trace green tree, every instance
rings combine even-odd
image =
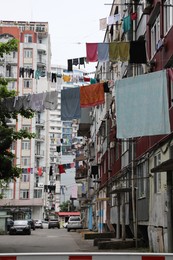
[[[18,120],[18,115],[27,118],[31,118],[34,116],[34,112],[31,110],[25,110],[21,109],[19,112],[13,111],[9,111],[7,106],[4,105],[6,98],[13,98],[19,94],[15,91],[11,91],[7,89],[8,82],[12,81],[5,78],[0,78],[0,185],[2,181],[7,181],[10,179],[14,179],[20,176],[21,172],[21,168],[17,167],[13,164],[13,160],[15,159],[15,155],[11,151],[12,143],[20,139],[24,139],[25,138],[30,139],[35,137],[35,134],[22,129],[19,131],[17,131],[13,128],[9,127],[7,122],[12,119]],[[10,54],[11,51],[18,51],[18,42],[15,38],[5,43],[0,43],[0,57],[3,57],[4,54]]]
[[[61,204],[60,204],[59,208],[60,206],[60,212],[68,212],[69,210],[69,206],[71,202],[69,200],[65,202],[64,202]]]

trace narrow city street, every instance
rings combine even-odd
[[[65,229],[36,229],[34,232],[33,229],[31,235],[2,235],[0,237],[0,253],[29,253],[40,252],[38,253],[47,252],[88,252],[95,251],[98,249],[93,246],[93,240],[83,240],[81,234],[75,231],[71,231],[69,232]]]

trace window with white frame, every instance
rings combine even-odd
[[[153,56],[155,54],[157,46],[157,44],[160,39],[160,15],[156,18],[155,22],[151,28],[151,56]]]
[[[33,50],[31,49],[24,49],[24,58],[32,58],[33,52]]]
[[[34,198],[42,198],[42,189],[35,189],[34,192]]]
[[[30,140],[23,140],[22,143],[22,150],[30,150],[31,147]]]
[[[26,79],[28,80],[24,80],[24,88],[29,89],[27,88],[31,89],[32,87],[32,80]]]
[[[24,156],[23,155],[21,159],[22,163],[22,166],[30,166],[30,157]]]
[[[137,166],[137,175],[138,191],[138,195],[139,197],[143,197],[146,196],[146,180],[148,169],[148,162],[146,161],[141,163]]]
[[[30,178],[30,175],[27,173],[22,173],[21,177],[21,181],[24,182],[29,182]]]
[[[32,34],[25,34],[24,37],[24,42],[27,43],[32,43]]]
[[[21,189],[20,192],[20,199],[28,199],[29,197],[29,190],[27,189]]]
[[[156,172],[155,174],[154,172],[154,192],[157,193],[161,191],[161,174],[160,172]],[[154,158],[154,167],[159,166],[157,165],[161,164],[161,153],[159,153],[155,155]]]
[[[169,31],[173,24],[173,0],[166,0],[164,3],[164,34],[165,34]]]

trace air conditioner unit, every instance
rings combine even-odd
[[[38,187],[40,188],[44,188],[42,187],[44,186],[43,183],[38,183]]]

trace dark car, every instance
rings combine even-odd
[[[12,219],[8,218],[7,219],[7,231],[11,230],[10,229],[10,227],[12,227],[14,223],[14,221]]]
[[[48,229],[52,228],[56,228],[60,229],[60,224],[58,219],[54,218],[50,218],[48,222]]]
[[[32,219],[27,219],[28,222],[31,227],[32,230],[35,230],[35,221]]]
[[[14,226],[10,227],[9,234],[12,235],[22,234],[25,235],[31,235],[31,226],[29,225],[27,220],[15,220],[13,225]]]

